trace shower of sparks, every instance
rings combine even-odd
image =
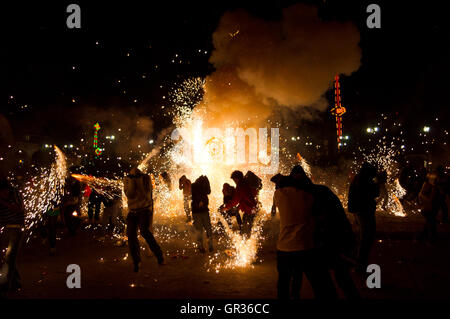
[[[399,164],[397,158],[400,153],[400,148],[397,142],[398,139],[394,138],[392,141],[388,142],[384,136],[377,141],[376,146],[367,152],[364,148],[359,148],[363,156],[363,160],[376,166],[380,172],[384,170],[387,174],[387,178],[385,187],[387,193],[385,196],[382,192],[379,199],[377,209],[380,210],[385,210],[389,213],[401,217],[405,217],[406,214],[400,199],[407,193],[400,184],[398,178],[400,169],[399,168]],[[355,161],[354,169],[359,170],[361,163]]]
[[[31,179],[27,181],[21,191],[23,197],[25,210],[25,227],[29,232],[30,237],[36,225],[37,226],[42,220],[44,213],[60,204],[64,194],[65,182],[67,175],[67,169],[66,158],[62,151],[57,147],[55,146],[55,152],[56,154],[55,161],[50,168],[40,168],[38,173],[31,177]]]
[[[297,158],[299,162],[301,167],[302,167],[306,174],[309,178],[313,178],[312,177],[311,169],[309,164],[306,160],[306,159],[301,156],[300,153],[297,153]]]
[[[81,182],[85,183],[103,197],[110,200],[122,195],[123,183],[121,180],[104,178],[105,177],[94,177],[85,175],[77,174],[70,175]]]

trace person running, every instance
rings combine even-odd
[[[379,185],[375,182],[375,178],[377,175],[377,168],[366,162],[362,166],[359,172],[352,181],[349,189],[348,202],[348,208],[349,212],[354,213],[357,221],[359,232],[359,243],[357,261],[358,259],[358,271],[365,272],[368,265],[369,256],[373,245],[375,241],[376,229],[376,219],[375,215],[376,209],[376,199],[380,194]]]
[[[6,273],[6,277],[0,278],[0,290],[4,293],[19,290],[21,287],[20,277],[16,263],[17,257],[21,249],[21,245],[24,232],[25,216],[23,201],[21,195],[17,189],[10,185],[5,176],[0,176],[0,228],[4,229],[0,234],[6,238],[8,242],[8,247],[4,259],[4,263],[2,266],[2,273]]]
[[[185,176],[187,175],[183,175],[179,180],[179,189],[183,191],[183,197],[184,209],[186,214],[187,220],[185,221],[190,222],[191,220],[191,212],[190,208],[191,196],[191,181]]]
[[[317,299],[336,299],[337,295],[332,280],[325,263],[324,263],[314,242],[314,222],[313,213],[314,197],[310,192],[308,179],[299,179],[295,180],[292,176],[283,176],[278,175],[271,180],[276,184],[275,197],[275,205],[279,213],[280,219],[280,230],[277,245],[277,266],[278,274],[277,293],[278,299],[299,299],[301,290],[303,273],[305,274],[312,287],[314,294]],[[291,289],[291,280],[292,282],[292,292]]]
[[[153,207],[152,184],[149,175],[142,173],[138,168],[134,168],[130,171],[129,175],[124,178],[124,191],[128,201],[127,232],[129,248],[134,265],[134,272],[139,272],[141,262],[139,242],[138,240],[137,233],[138,228],[139,228],[141,236],[145,239],[149,247],[156,257],[159,265],[164,265],[164,260],[163,253],[149,228],[152,222],[153,216]]]
[[[232,198],[227,204],[220,208],[220,212],[227,211],[237,206],[243,213],[241,232],[242,235],[246,237],[250,237],[253,224],[255,218],[257,213],[257,201],[255,197],[256,195],[255,193],[245,179],[243,173],[237,170],[231,174],[231,179],[236,183],[236,189]]]
[[[236,190],[234,187],[227,183],[225,183],[222,190],[223,196],[223,204],[219,209],[219,213],[220,211],[222,215],[228,224],[228,225],[231,230],[232,224],[232,217],[236,217],[236,219],[239,229],[241,229],[242,221],[238,208],[234,207],[228,210],[221,210],[222,207],[226,205],[231,201]]]
[[[193,222],[197,235],[197,242],[198,248],[201,253],[205,253],[205,249],[203,245],[203,230],[207,231],[206,232],[206,236],[208,240],[209,244],[209,251],[212,252],[214,251],[213,245],[212,228],[210,219],[209,208],[209,201],[208,196],[211,192],[209,180],[206,176],[202,175],[191,185],[192,197],[191,208],[192,210]]]

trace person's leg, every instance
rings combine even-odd
[[[73,205],[66,207],[62,213],[63,215],[65,225],[67,228],[70,235],[74,235],[75,233],[75,227],[73,218],[72,213],[76,210],[76,206],[71,206]]]
[[[152,233],[149,228],[150,226],[151,217],[151,213],[148,211],[143,211],[138,213],[139,219],[139,228],[141,236],[145,239],[151,251],[153,252],[157,259],[159,264],[163,263],[164,260],[162,251],[160,247],[156,241]]]
[[[323,257],[323,252],[317,249],[313,249],[303,252],[302,261],[303,265],[304,263],[305,274],[311,285],[315,296],[315,298],[322,300],[332,300],[337,299],[337,293],[331,276],[328,270],[327,266]]]
[[[138,266],[141,260],[140,255],[140,249],[138,240],[137,235],[138,221],[138,217],[136,213],[132,213],[130,212],[127,217],[127,233],[129,250],[135,267],[135,271],[139,270]]]
[[[88,206],[88,217],[89,223],[92,223],[93,217],[93,212],[95,205],[95,204],[92,199],[89,199]]]
[[[333,266],[336,282],[338,286],[344,293],[347,299],[355,300],[356,299],[360,299],[359,293],[350,274],[349,268],[347,264],[341,257],[336,254],[333,258],[334,261],[332,266]]]
[[[367,267],[371,248],[375,239],[375,217],[368,214],[358,215],[360,227],[361,227],[361,238],[358,256],[358,260],[360,268],[364,269]]]
[[[437,235],[437,226],[436,215],[438,214],[433,213],[429,215],[427,219],[429,220],[427,221],[428,227],[428,239],[431,244],[435,243]]]
[[[206,232],[206,236],[208,240],[208,245],[210,253],[211,252],[214,250],[213,245],[212,227],[209,213],[205,213],[203,219],[203,227],[204,227]]]
[[[5,261],[8,266],[8,271],[7,276],[8,286],[8,290],[21,288],[20,277],[17,268],[17,257],[21,249],[22,240],[23,232],[21,228],[12,228],[6,230],[8,234],[9,242],[8,249],[5,256]]]
[[[440,207],[442,214],[442,222],[448,222],[448,208],[446,199],[446,195],[445,194],[440,196]]]
[[[302,264],[300,256],[300,252],[294,252],[296,253],[292,253],[292,262],[293,266],[292,273],[292,297],[297,300],[300,299],[301,289],[302,286],[304,269],[303,270],[304,265]]]
[[[246,237],[249,238],[251,234],[251,231],[255,215],[245,214],[243,216],[243,221],[241,230],[241,234]]]
[[[58,216],[57,215],[55,216],[48,216],[48,222],[47,224],[48,228],[49,240],[50,248],[53,249],[56,247],[56,232],[57,220]]]
[[[187,220],[187,222],[189,222],[191,221],[190,206],[190,201],[189,197],[185,196],[183,197],[184,205],[184,209],[186,214]]]
[[[201,213],[195,213],[196,214],[193,214],[194,223],[193,221],[195,232],[196,230],[196,236],[197,244],[199,249],[201,253],[205,252],[205,250],[203,244],[203,228],[202,219]]]
[[[277,266],[278,274],[277,291],[277,295],[278,299],[285,300],[290,300],[290,282],[291,280],[293,267],[291,257],[289,252],[277,251]]]
[[[239,227],[240,229],[242,226],[242,220],[238,209],[236,208],[232,208],[233,215],[236,217],[236,220]]]
[[[95,203],[95,212],[94,219],[97,224],[99,221],[100,212],[101,206],[101,201],[99,200],[98,199]]]

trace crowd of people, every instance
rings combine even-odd
[[[316,299],[337,299],[337,292],[330,270],[333,274],[336,283],[348,299],[358,299],[360,295],[350,273],[353,268],[358,272],[365,273],[370,261],[371,250],[375,241],[377,199],[385,203],[385,176],[369,163],[364,163],[359,172],[351,182],[348,194],[348,212],[354,215],[357,228],[356,235],[339,198],[326,186],[313,183],[300,165],[294,166],[289,175],[276,174],[271,179],[275,187],[273,199],[272,217],[279,213],[279,232],[277,244],[278,299],[299,298],[304,274],[310,283]],[[70,236],[75,234],[80,224],[80,199],[83,195],[88,197],[88,222],[93,225],[99,222],[101,204],[105,205],[102,218],[119,233],[125,232],[125,223],[129,250],[133,263],[133,270],[139,273],[141,262],[138,230],[155,256],[159,265],[165,265],[163,252],[152,231],[154,207],[154,187],[150,175],[142,173],[138,168],[133,168],[123,180],[124,192],[127,198],[128,210],[126,221],[121,220],[121,194],[106,198],[87,185],[83,191],[81,183],[73,179],[67,183],[64,200],[52,203],[44,214],[41,226],[41,235],[44,242],[49,242],[51,255],[55,253],[56,241],[56,231],[58,216],[64,223]],[[24,235],[25,214],[20,192],[9,183],[3,174],[0,178],[0,225],[2,229],[2,237],[8,241],[8,248],[5,255],[0,282],[3,291],[20,289],[20,277],[17,270],[16,261]],[[258,197],[262,186],[262,180],[251,171],[246,174],[237,170],[230,175],[236,186],[223,183],[223,204],[218,208],[222,218],[219,229],[231,228],[235,217],[238,230],[244,238],[250,238],[254,222],[261,209]],[[184,209],[187,223],[192,221],[196,234],[197,249],[201,253],[206,253],[204,238],[205,232],[208,252],[214,252],[214,243],[209,204],[211,189],[208,177],[203,175],[192,182],[184,174],[179,180],[179,188],[183,193]],[[436,228],[438,212],[442,211],[442,222],[448,222],[447,202],[448,180],[446,173],[441,167],[435,172],[429,173],[418,195],[418,200],[424,220],[424,229],[417,239],[431,245],[436,241]],[[172,186],[170,178],[167,174],[161,177],[171,190]]]

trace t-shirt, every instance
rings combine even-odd
[[[313,195],[308,192],[292,187],[284,187],[276,190],[274,196],[275,204],[278,208],[280,216],[280,232],[277,245],[277,250],[289,252],[305,250],[314,248],[314,242],[313,238],[314,232],[314,223],[312,211],[314,200]]]

